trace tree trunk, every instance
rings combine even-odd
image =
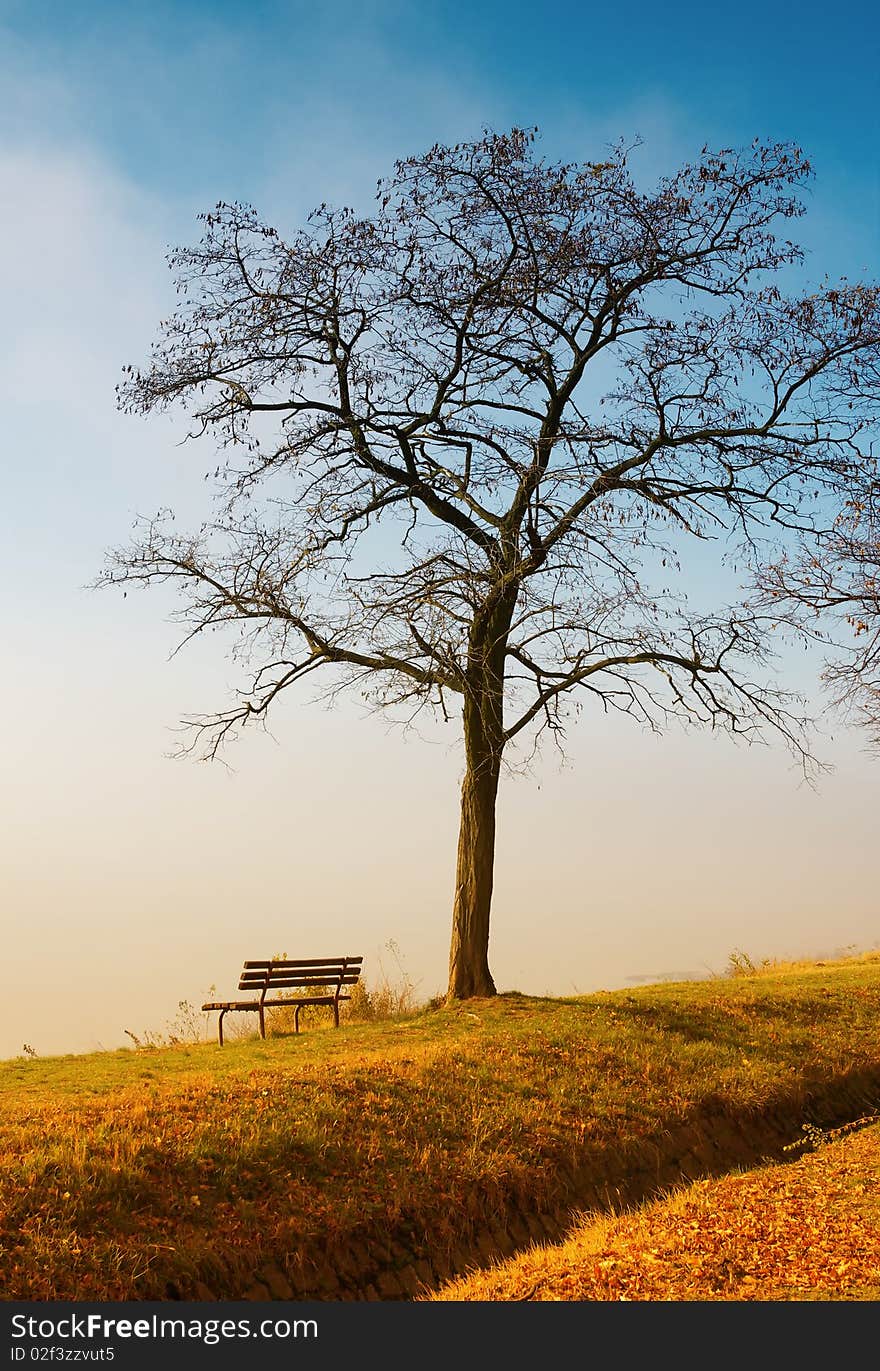
[[[494,757],[488,749],[482,757],[474,757],[472,749],[468,749],[468,761],[461,794],[461,813],[447,1000],[494,995],[496,990],[488,965],[489,922],[494,870],[495,824],[496,801],[500,766],[500,752]]]
[[[507,637],[516,600],[516,587],[509,587],[506,594],[475,618],[470,637],[468,687],[463,706],[463,721],[466,767],[461,794],[461,809],[447,1002],[497,993],[488,965],[489,921],[493,886],[497,795],[503,746],[504,681]]]

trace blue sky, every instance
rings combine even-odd
[[[664,155],[670,142],[696,147],[703,141],[747,141],[756,136],[796,140],[809,150],[821,174],[822,197],[854,196],[857,219],[877,231],[877,103],[878,17],[872,4],[739,4],[735,10],[700,4],[615,6],[564,2],[542,12],[532,4],[281,3],[49,4],[37,2],[0,5],[8,65],[33,84],[33,101],[19,101],[18,129],[39,134],[45,89],[55,87],[64,126],[43,131],[97,145],[119,170],[156,192],[203,204],[222,193],[248,199],[282,180],[291,194],[325,197],[327,180],[344,192],[366,192],[391,158],[433,141],[471,137],[481,122],[540,124],[550,151],[577,157],[584,137],[641,134]]]
[[[811,250],[808,274],[878,275],[880,228],[877,92],[880,20],[869,3],[698,5],[208,4],[0,3],[0,165],[8,205],[0,227],[0,382],[4,411],[3,502],[0,508],[0,602],[6,663],[0,686],[5,751],[0,803],[3,899],[17,953],[4,959],[0,1056],[29,1041],[41,1052],[122,1043],[124,1028],[156,1027],[213,983],[230,990],[244,956],[361,951],[376,968],[391,937],[426,997],[445,983],[460,758],[446,734],[408,739],[350,708],[286,710],[272,740],[257,738],[237,750],[231,772],[166,761],[170,727],[181,714],[222,702],[232,675],[215,643],[168,662],[175,639],[160,595],[121,602],[84,591],[109,544],[124,541],[133,516],[170,502],[195,519],[203,507],[205,456],[180,447],[175,419],[143,423],[117,415],[112,395],[122,364],[142,358],[173,297],[163,253],[198,233],[195,216],[221,199],[249,200],[284,231],[322,199],[364,207],[394,158],[512,124],[540,126],[548,156],[594,159],[611,139],[642,137],[636,171],[648,179],[711,145],[775,138],[799,142],[816,166],[807,218],[794,229]],[[781,749],[736,750],[714,738],[654,738],[589,717],[572,733],[568,768],[548,756],[529,779],[504,783],[491,963],[500,987],[554,993],[627,983],[627,977],[718,968],[735,945],[761,957],[870,945],[877,939],[873,813],[880,772],[852,731],[837,727],[824,752],[837,768],[816,794],[799,789]],[[48,945],[57,950],[57,1009],[34,1012],[17,965]],[[74,992],[94,989],[96,1009],[75,1010]]]

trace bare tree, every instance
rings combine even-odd
[[[132,546],[112,554],[103,582],[176,582],[189,635],[220,625],[237,626],[248,649],[246,685],[229,709],[191,721],[193,749],[208,758],[243,725],[263,719],[284,690],[320,671],[336,688],[359,683],[376,703],[461,717],[465,755],[449,975],[450,999],[495,993],[488,962],[497,788],[507,744],[562,733],[564,701],[577,696],[659,728],[676,718],[753,738],[775,729],[804,761],[809,755],[797,702],[759,677],[771,654],[770,618],[737,591],[719,608],[707,608],[706,555],[735,554],[741,571],[758,565],[767,539],[809,539],[866,458],[859,443],[866,416],[860,369],[880,343],[877,290],[852,284],[790,300],[774,282],[802,253],[773,229],[802,212],[797,190],[811,173],[799,149],[782,144],[709,152],[647,192],[636,187],[622,144],[599,163],[549,164],[535,154],[534,133],[515,129],[398,162],[370,218],[322,206],[287,243],[247,206],[221,204],[204,218],[202,241],[171,256],[183,297],[144,370],[127,369],[120,404],[144,414],[181,400],[222,453],[214,515],[194,537],[178,535],[161,519],[141,524]],[[690,576],[690,598],[681,559],[691,547],[702,551],[701,569]]]

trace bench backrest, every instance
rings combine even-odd
[[[245,961],[238,989],[260,991],[261,997],[271,990],[294,989],[317,990],[329,986],[339,994],[343,987],[353,985],[359,980],[363,957],[344,957],[294,960]]]

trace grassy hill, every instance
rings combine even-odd
[[[8,1299],[303,1298],[406,1298],[470,1268],[565,1232],[572,1209],[621,1210],[686,1178],[716,1176],[766,1157],[784,1158],[806,1122],[831,1127],[866,1113],[880,1099],[880,953],[830,963],[771,968],[758,974],[553,1000],[513,995],[421,1012],[408,1019],[250,1041],[0,1063],[0,1288]]]

